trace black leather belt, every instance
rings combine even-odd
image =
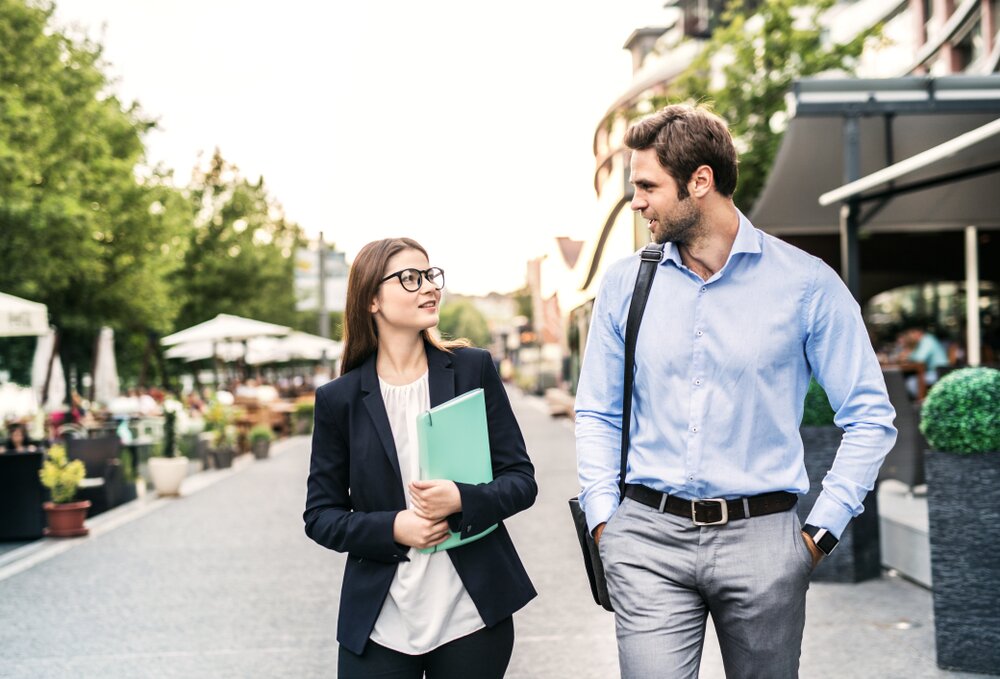
[[[791,509],[797,502],[797,495],[786,492],[776,492],[729,500],[718,498],[687,500],[659,492],[640,484],[626,484],[624,496],[660,511],[691,519],[695,525],[721,525],[733,520],[782,512]]]

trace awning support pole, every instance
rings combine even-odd
[[[981,344],[978,257],[978,230],[976,226],[966,226],[965,231],[966,304],[967,362],[969,366],[979,366],[981,362]]]
[[[859,221],[859,202],[852,198],[842,206],[840,214],[841,274],[845,283],[855,299],[860,301],[861,296],[860,281],[860,269],[858,239]],[[858,115],[848,115],[844,120],[844,185],[860,178],[860,123]]]

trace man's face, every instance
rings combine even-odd
[[[688,193],[686,187],[679,187],[676,181],[659,163],[654,148],[632,151],[631,164],[631,182],[636,190],[630,208],[638,212],[648,221],[653,240],[658,244],[670,241],[681,244],[690,243],[700,230],[702,217],[701,209]]]

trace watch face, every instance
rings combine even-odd
[[[802,528],[808,534],[812,537],[814,542],[819,550],[828,556],[832,552],[839,542],[830,532],[825,529],[812,526],[808,524]]]

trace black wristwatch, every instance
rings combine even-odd
[[[826,529],[809,524],[805,524],[802,529],[807,534],[810,536],[817,547],[824,555],[830,555],[838,545],[839,541],[835,536]]]

